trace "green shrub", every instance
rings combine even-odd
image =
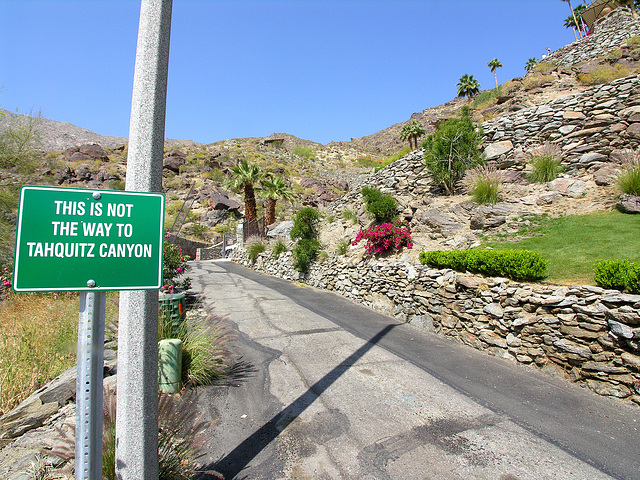
[[[437,251],[432,252],[422,251],[419,256],[421,263],[434,268],[450,268],[454,270],[463,272],[467,271],[487,276],[507,277],[514,280],[529,281],[544,278],[547,262],[538,253],[524,250],[482,250],[473,249],[469,250]]]
[[[628,271],[627,272],[627,282],[626,286],[628,291],[634,294],[640,294],[640,263],[634,262],[630,262]]]
[[[266,250],[266,244],[262,240],[257,238],[253,238],[248,241],[247,248],[247,254],[248,258],[252,263],[256,260],[258,256]]]
[[[336,254],[341,256],[346,254],[351,244],[348,240],[342,240],[337,243],[336,248]]]
[[[366,206],[365,207],[366,211],[378,222],[390,222],[394,220],[397,214],[397,210],[398,206],[396,200],[390,195],[382,192],[376,188],[368,187],[363,187],[361,192],[364,198]]]
[[[596,263],[594,269],[594,278],[597,285],[603,288],[620,290],[621,291],[625,290],[627,283],[627,273],[629,269],[630,263],[628,260],[604,260]]]
[[[311,263],[316,259],[320,248],[320,244],[318,240],[314,239],[299,239],[292,252],[293,268],[300,272],[307,272]]]
[[[280,254],[285,253],[288,249],[286,244],[280,239],[278,239],[273,242],[271,251],[272,255],[276,258],[278,258]]]
[[[482,105],[484,109],[491,105],[484,106],[485,102],[488,102],[495,99],[502,94],[502,89],[500,85],[497,89],[493,89],[481,92],[481,93],[475,96],[470,106],[470,107],[474,109],[478,109],[478,107]]]
[[[203,240],[207,238],[208,227],[198,222],[194,222],[184,227],[184,232],[189,235]]]
[[[558,175],[566,170],[561,161],[561,152],[559,146],[552,144],[545,144],[534,152],[529,154],[529,162],[533,169],[529,176],[530,181],[537,183],[546,183],[555,179]]]
[[[640,196],[640,151],[627,151],[623,159],[623,170],[617,179],[617,185],[622,193],[628,194],[636,196]]]
[[[294,225],[290,233],[291,240],[304,239],[316,239],[318,234],[317,229],[317,224],[321,217],[319,213],[314,209],[310,207],[306,207],[301,209],[296,215],[294,219]]]
[[[308,160],[315,160],[316,158],[315,152],[313,150],[310,146],[299,145],[294,148],[293,153],[294,154],[302,157]]]
[[[472,196],[474,201],[480,205],[497,203],[499,198],[500,188],[502,181],[502,174],[495,167],[482,166],[478,166],[469,171],[465,180],[465,183],[469,190],[469,194]]]
[[[359,222],[358,221],[357,215],[353,210],[347,209],[342,212],[342,218],[346,221],[350,222],[353,226],[354,225]]]
[[[428,136],[423,145],[425,149],[424,157],[427,169],[432,176],[435,183],[443,187],[446,194],[453,195],[456,191],[456,185],[462,179],[466,170],[484,162],[482,152],[478,148],[482,140],[482,128],[476,128],[468,114],[466,108],[461,117],[449,119],[441,123],[436,131]]]

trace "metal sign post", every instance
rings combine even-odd
[[[77,359],[76,397],[75,465],[75,480],[98,480],[102,478],[103,375],[105,314],[106,292],[82,292],[80,299]]]

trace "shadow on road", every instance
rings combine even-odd
[[[230,480],[234,478],[268,445],[292,422],[303,412],[326,390],[358,360],[375,345],[397,325],[387,325],[387,326],[313,385],[283,410],[272,418],[223,458],[205,468],[205,470],[214,470],[223,475],[225,479]]]

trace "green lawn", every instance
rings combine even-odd
[[[593,278],[593,267],[597,261],[608,259],[628,259],[634,262],[640,262],[640,215],[629,215],[615,211],[581,215],[573,215],[560,218],[543,220],[539,226],[528,231],[526,235],[534,235],[518,241],[491,239],[485,240],[484,245],[496,249],[507,249],[511,248],[531,250],[540,253],[549,263],[546,281],[569,284],[595,284]]]

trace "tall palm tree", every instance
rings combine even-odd
[[[279,176],[274,176],[270,174],[267,174],[261,183],[263,195],[267,200],[266,225],[270,225],[275,223],[275,217],[276,203],[280,198],[291,202],[294,198],[294,192],[284,180]]]
[[[458,85],[457,96],[462,97],[466,96],[469,98],[478,93],[480,89],[480,85],[478,81],[474,79],[473,75],[464,74],[459,80]]]
[[[413,150],[413,148],[411,136],[411,129],[410,124],[405,124],[402,128],[400,135],[400,140],[403,141],[407,140],[409,142],[410,150]]]
[[[527,60],[525,67],[526,72],[530,72],[535,66],[537,62],[537,59],[535,58],[531,58]]]
[[[576,26],[579,26],[580,24],[578,21],[576,16],[574,10],[571,5],[571,0],[562,0],[560,1],[567,2],[570,8],[572,16],[573,16],[575,23]],[[578,29],[580,36],[581,39],[582,37],[582,32],[581,34],[579,27]]]
[[[501,62],[496,58],[492,59],[487,65],[487,67],[490,67],[492,73],[494,73],[495,85],[496,83],[496,89],[498,88],[498,84],[496,70],[497,68],[501,68],[503,66]]]
[[[564,27],[567,28],[572,28],[576,41],[578,40],[578,36],[577,34],[575,22],[573,16],[569,16],[564,22]]]
[[[225,183],[226,186],[236,193],[243,192],[245,203],[245,211],[244,213],[246,221],[257,220],[255,192],[254,185],[262,180],[264,176],[260,168],[256,165],[249,164],[247,160],[244,159],[234,167],[231,168],[232,175]]]

